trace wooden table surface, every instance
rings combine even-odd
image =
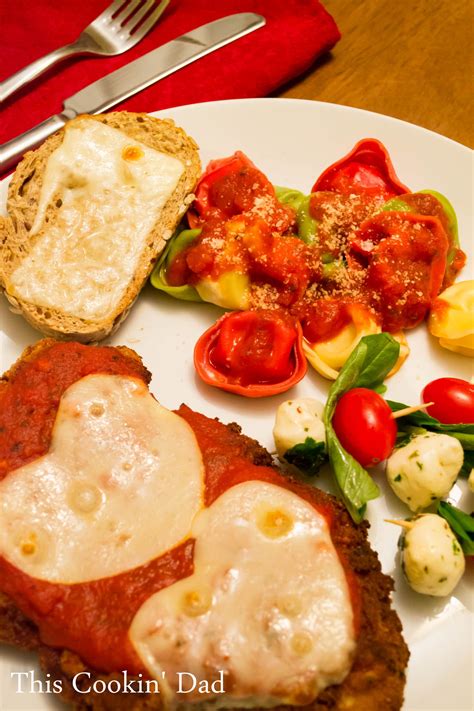
[[[470,0],[412,0],[398,3],[393,0],[322,0],[325,6],[335,19],[342,33],[342,38],[328,57],[322,59],[307,75],[278,93],[279,96],[326,101],[361,108],[396,117],[430,129],[474,148],[473,29],[474,3]]]

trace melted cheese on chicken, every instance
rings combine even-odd
[[[184,170],[182,161],[131,139],[124,133],[92,118],[82,117],[67,125],[62,143],[49,157],[45,170],[35,221],[30,232],[31,250],[11,276],[7,288],[11,294],[25,301],[88,320],[105,319],[113,314],[136,270],[150,232],[159,219],[163,207],[173,193]],[[48,208],[55,206],[54,214]]]
[[[54,426],[49,452],[44,456],[9,473],[0,483],[0,551],[12,564],[33,577],[52,582],[77,583],[112,576],[141,565],[159,556],[189,536],[193,518],[202,505],[203,467],[200,449],[191,428],[182,418],[160,406],[140,379],[111,375],[90,375],[73,384],[62,396]]]
[[[341,683],[349,671],[355,646],[352,605],[344,571],[331,539],[325,518],[296,494],[277,486],[259,481],[250,481],[232,487],[196,517],[191,534],[196,538],[193,575],[174,584],[150,597],[139,610],[130,628],[130,638],[143,663],[158,681],[170,705],[214,699],[218,706],[275,706],[279,704],[308,704],[328,685]],[[185,670],[209,685],[209,693],[198,693],[199,683],[193,693],[180,694],[179,673]],[[226,693],[217,699],[209,684],[218,677],[221,670],[224,676]]]

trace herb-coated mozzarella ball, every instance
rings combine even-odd
[[[446,520],[437,514],[425,514],[413,520],[412,526],[403,536],[401,542],[401,549],[402,565],[405,576],[410,586],[418,593],[436,596],[445,596],[451,593],[459,581],[465,569],[465,558],[461,547]]]
[[[289,449],[298,444],[304,443],[307,438],[311,438],[318,442],[325,442],[325,428],[322,419],[324,406],[316,400],[307,398],[284,401],[277,409],[273,433],[277,454],[282,458]]]
[[[418,434],[406,445],[394,451],[387,461],[386,474],[390,485],[396,495],[414,512],[418,511],[431,505],[434,501],[447,495],[455,482],[463,463],[464,456],[462,446],[458,440],[448,435],[436,433]]]

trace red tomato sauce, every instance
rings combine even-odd
[[[311,195],[309,207],[311,217],[317,221],[317,241],[321,254],[330,254],[336,257],[345,252],[348,235],[359,227],[362,222],[375,212],[380,205],[380,199],[370,194],[365,193],[348,195],[327,191],[320,191]]]
[[[233,272],[248,274],[254,284],[269,283],[278,289],[278,305],[289,306],[303,296],[309,284],[316,280],[320,274],[320,264],[318,254],[315,249],[311,249],[298,238],[291,236],[283,236],[272,230],[267,221],[258,216],[242,214],[223,221],[214,215],[203,224],[202,232],[195,242],[177,255],[167,269],[167,281],[170,286],[195,285],[207,277],[216,282],[224,273]]]
[[[367,286],[372,295],[373,306],[382,316],[384,330],[395,332],[404,328],[413,328],[423,320],[432,302],[441,289],[444,277],[448,244],[446,233],[437,218],[401,212],[380,213],[364,222],[352,240],[350,246],[354,253],[366,264]]]
[[[289,378],[295,370],[296,365],[294,351],[297,335],[294,323],[283,313],[261,311],[257,312],[237,312],[220,321],[220,327],[209,349],[209,359],[212,366],[227,377],[235,380],[243,386],[266,383],[276,383]]]
[[[303,334],[307,341],[313,344],[331,339],[339,334],[346,325],[350,323],[351,317],[347,310],[347,304],[342,300],[327,298],[329,299],[319,299],[308,309],[302,321]]]
[[[209,195],[210,203],[216,207],[224,216],[229,217],[248,212],[264,212],[267,224],[273,229],[281,233],[289,229],[294,220],[294,213],[291,208],[285,207],[280,204],[275,196],[273,187],[262,173],[254,167],[247,166],[236,172],[230,173],[213,181],[209,189]]]
[[[138,377],[148,383],[151,377],[141,361],[126,355],[114,348],[106,347],[89,348],[78,343],[60,343],[52,341],[50,347],[42,349],[40,353],[30,359],[24,359],[6,384],[0,381],[0,480],[9,471],[43,455],[48,450],[53,425],[60,398],[65,390],[76,381],[92,373],[122,374]]]
[[[41,639],[46,644],[75,651],[91,667],[105,672],[126,669],[133,674],[148,674],[129,641],[128,630],[135,614],[147,598],[164,587],[192,574],[194,541],[190,539],[156,559],[134,569],[111,577],[85,583],[59,584],[36,579],[24,573],[0,556],[0,589],[14,600],[20,610],[38,626]],[[60,398],[67,387],[86,375],[97,373],[129,375],[148,381],[149,375],[141,362],[112,348],[84,346],[76,343],[55,343],[21,364],[8,381],[1,384],[0,392],[0,416],[2,477],[28,462],[45,454],[49,449],[52,429]],[[313,505],[326,517],[331,527],[335,511],[329,503],[316,501],[310,488],[287,479],[270,467],[253,465],[250,441],[239,438],[238,431],[192,411],[184,405],[176,412],[192,426],[201,449],[205,466],[205,502],[207,506],[230,487],[246,480],[262,480],[290,489]],[[360,601],[355,577],[341,556],[351,592],[357,629]]]
[[[345,195],[329,192],[318,192],[311,197],[310,214],[317,223],[317,246],[307,244],[292,235],[281,235],[273,231],[264,219],[250,214],[235,215],[227,220],[213,215],[204,222],[201,234],[193,244],[177,255],[168,269],[168,283],[173,286],[185,284],[197,285],[202,279],[218,280],[224,273],[235,272],[248,275],[251,284],[250,307],[256,309],[282,307],[301,320],[305,336],[312,344],[336,337],[350,320],[345,307],[346,302],[359,303],[371,308],[383,329],[392,332],[415,327],[424,319],[435,297],[462,265],[465,257],[461,250],[454,250],[452,263],[446,273],[447,258],[450,241],[447,235],[447,219],[439,202],[431,195],[407,196],[425,212],[434,212],[441,217],[397,211],[375,212],[378,198],[368,194]]]
[[[450,262],[447,266],[442,288],[444,289],[450,286],[454,281],[458,273],[465,265],[467,257],[463,251],[453,243],[453,237],[447,215],[442,205],[438,199],[429,193],[407,193],[409,194],[399,196],[401,200],[416,210],[417,214],[435,217],[439,220],[448,238],[448,254],[450,258]]]
[[[296,319],[301,319],[308,340],[313,343],[334,338],[348,322],[342,304],[338,316],[328,317],[329,305],[320,316],[314,307],[325,300],[347,302],[367,307],[384,330],[392,333],[417,326],[426,316],[436,295],[452,283],[467,259],[457,244],[455,220],[440,200],[430,193],[413,193],[398,179],[386,148],[378,141],[370,138],[359,141],[349,153],[324,171],[313,186],[309,200],[286,195],[295,207],[280,204],[268,178],[241,152],[210,162],[196,189],[196,198],[187,216],[192,227],[202,227],[202,234],[166,268],[169,286],[198,285],[203,279],[217,282],[224,273],[245,274],[248,278],[246,308],[256,310],[283,307]],[[384,208],[388,200],[395,197],[405,204],[400,211]],[[405,212],[407,204],[413,212]]]

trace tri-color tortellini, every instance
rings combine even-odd
[[[306,338],[303,342],[303,349],[308,361],[314,369],[324,377],[330,380],[335,380],[338,376],[339,372],[362,337],[382,332],[381,328],[375,319],[371,311],[361,304],[354,303],[346,305],[346,312],[350,320],[336,335],[326,340],[310,343]],[[398,360],[388,377],[397,372],[409,354],[410,350],[403,331],[391,335],[400,343],[400,351]]]
[[[468,356],[474,357],[474,279],[455,283],[440,294],[435,300],[432,307],[428,323],[429,330],[432,335],[438,338],[441,346],[449,350]]]
[[[194,199],[187,212],[181,229],[173,236],[150,277],[153,286],[181,300],[210,302],[225,309],[240,311],[272,311],[284,314],[303,330],[305,358],[324,377],[334,381],[361,338],[383,332],[391,333],[400,344],[399,358],[389,376],[398,370],[410,352],[403,332],[420,324],[427,316],[436,296],[453,282],[467,259],[459,244],[456,214],[448,199],[432,189],[413,192],[399,180],[386,148],[377,140],[369,138],[360,140],[349,153],[327,167],[306,191],[276,186],[242,151],[211,161],[196,186]],[[443,346],[465,353],[474,349],[472,327],[465,326],[465,313],[472,307],[472,299],[459,284],[445,290],[431,314],[432,332],[438,334]],[[447,302],[456,312],[446,311]]]
[[[311,344],[307,339],[303,344],[304,352],[309,362],[315,370],[326,378],[332,380],[336,379],[340,370],[362,337],[380,332],[381,330],[369,310],[360,304],[355,303],[346,306],[346,312],[350,320],[336,335],[326,340]]]
[[[188,301],[203,301],[215,304],[226,309],[237,310],[245,310],[250,307],[249,296],[249,290],[250,280],[247,274],[232,270],[223,273],[216,278],[204,277],[192,284],[175,284],[170,268],[173,263],[201,234],[201,229],[185,229],[175,236],[169,243],[161,257],[151,277],[151,282],[154,287],[176,298]]]

